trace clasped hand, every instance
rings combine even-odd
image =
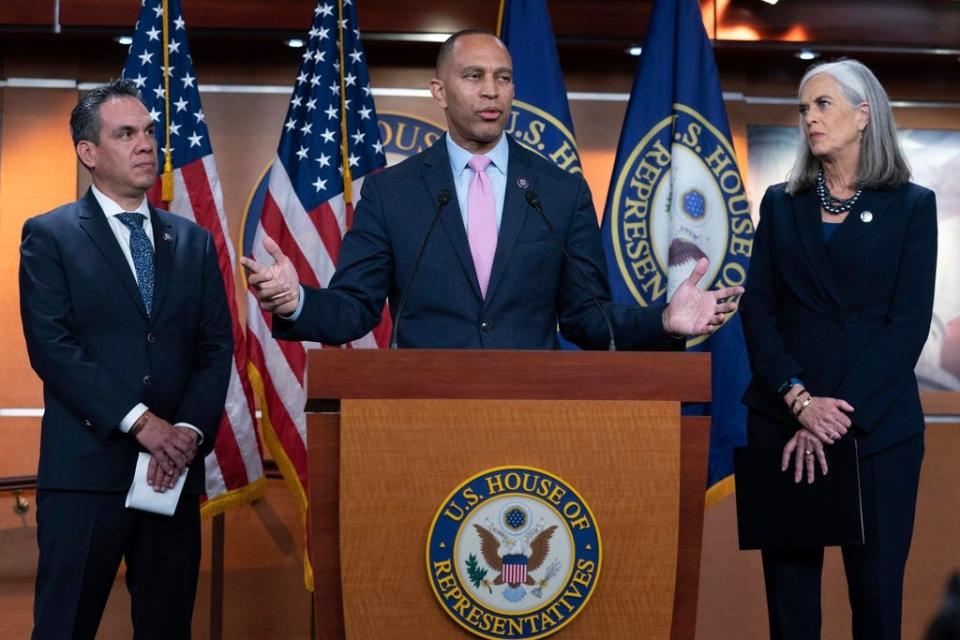
[[[189,429],[176,427],[148,411],[146,423],[136,436],[139,443],[150,452],[151,458],[147,472],[147,480],[149,485],[161,493],[173,487],[181,475],[197,454],[197,437],[195,432]]]
[[[854,408],[844,400],[835,398],[813,396],[797,418],[803,427],[788,441],[783,450],[781,464],[782,471],[787,471],[792,457],[794,468],[794,481],[798,483],[805,477],[808,484],[814,483],[816,465],[824,476],[829,472],[824,447],[832,444],[842,438],[852,426],[852,422],[848,414],[853,412]]]

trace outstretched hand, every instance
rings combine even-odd
[[[709,264],[707,258],[700,258],[689,277],[685,279],[670,298],[664,321],[664,328],[670,335],[689,336],[697,336],[705,334],[711,334],[721,326],[729,314],[736,310],[738,302],[723,302],[724,299],[741,295],[745,289],[740,286],[728,287],[711,291],[704,291],[698,288],[697,284],[705,273]]]
[[[270,236],[264,235],[263,246],[274,262],[272,265],[264,265],[251,258],[240,257],[241,264],[248,270],[248,284],[253,290],[263,310],[281,315],[290,315],[298,308],[300,289],[298,277],[294,265]]]

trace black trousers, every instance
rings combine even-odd
[[[175,514],[170,517],[124,508],[126,493],[108,493],[41,490],[37,495],[39,562],[35,592],[33,640],[94,639],[122,558],[126,565],[126,582],[131,598],[134,638],[138,640],[162,639],[167,640],[189,639],[200,559],[199,500],[197,496],[182,495]]]
[[[902,599],[904,571],[911,543],[924,442],[922,433],[895,446],[860,460],[861,490],[866,544],[862,546],[843,546],[842,553],[852,614],[852,637],[856,640],[899,640],[901,636]],[[821,576],[824,551],[822,547],[784,550],[764,550],[762,554],[771,638],[775,640],[808,640],[821,638]]]

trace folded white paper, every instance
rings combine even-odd
[[[126,507],[170,516],[174,514],[183,488],[188,470],[186,468],[173,487],[162,493],[157,491],[147,483],[148,466],[151,459],[151,454],[140,451],[133,482],[128,492],[125,504]]]

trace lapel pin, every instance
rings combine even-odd
[[[865,223],[869,223],[873,221],[873,216],[872,212],[868,211],[863,211],[860,215],[861,221]]]
[[[527,178],[522,176],[519,176],[516,181],[517,186],[521,189],[527,189],[529,186],[529,182]]]
[[[173,239],[173,237],[171,233],[167,231],[164,231],[162,235],[163,240],[167,242],[171,242]]]

